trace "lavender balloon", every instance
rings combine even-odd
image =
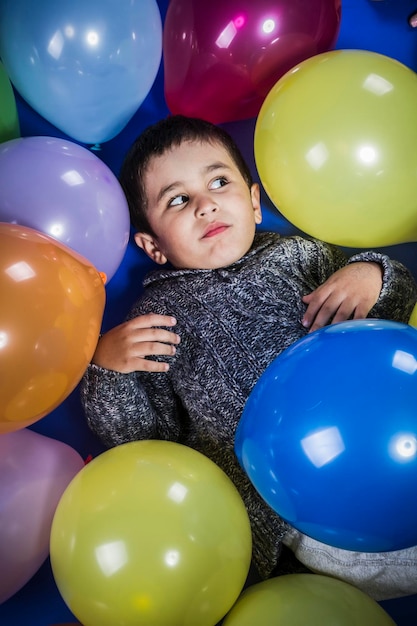
[[[82,458],[75,450],[66,444],[26,429],[0,435],[0,605],[18,591],[28,582],[41,566],[49,554],[49,541],[53,517],[60,498],[71,481],[84,465]]]
[[[105,273],[108,281],[113,276],[122,261],[129,240],[130,222],[126,198],[116,177],[104,162],[87,149],[70,141],[52,137],[38,137],[19,138],[0,144],[0,221],[14,223],[33,228],[58,240],[85,257],[101,272]]]

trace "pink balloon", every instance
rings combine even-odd
[[[22,588],[38,570],[48,556],[51,526],[55,510],[62,495],[71,480],[84,466],[83,460],[77,452],[66,444],[39,434],[27,428],[0,435],[0,605]]]
[[[212,0],[205,2],[198,0],[171,0],[166,16],[163,35],[165,96],[168,107],[172,113],[201,117],[216,123],[220,123],[254,117],[258,114],[265,96],[283,74],[297,64],[309,57],[333,48],[339,32],[341,12],[341,0],[232,0]]]

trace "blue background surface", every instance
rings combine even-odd
[[[417,0],[342,0],[342,21],[336,49],[360,49],[378,52],[399,60],[415,71],[417,70],[417,30],[410,27],[407,19],[417,8]],[[47,626],[76,620],[63,601],[55,585],[48,559],[37,573],[20,591],[0,606],[0,626]],[[141,279],[152,265],[130,240],[123,262],[106,287],[107,302],[103,322],[103,331],[122,321],[141,290]],[[79,452],[84,459],[98,454],[104,449],[86,426],[76,389],[58,408],[31,427],[35,431],[67,443]],[[96,153],[117,175],[124,155],[134,138],[146,127],[169,113],[164,98],[162,64],[153,87],[135,115],[121,133],[112,140],[103,144]],[[22,136],[46,135],[69,139],[29,107],[16,92],[16,97]],[[417,595],[381,603],[399,626],[409,626],[417,624]],[[254,171],[253,146],[253,135],[255,119],[224,124],[223,126],[234,136]],[[261,228],[275,230],[284,234],[296,231],[272,206],[264,194],[263,199],[264,220]],[[417,278],[417,244],[411,243],[385,249],[389,254],[406,264]],[[159,0],[158,4],[164,21],[169,0]]]

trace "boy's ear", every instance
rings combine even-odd
[[[260,199],[260,187],[258,183],[253,183],[250,190],[253,209],[254,209],[255,219],[255,224],[260,224],[262,221],[261,200]]]
[[[155,262],[162,265],[167,263],[167,259],[163,253],[160,249],[154,237],[150,234],[141,232],[137,232],[134,236],[135,243]]]

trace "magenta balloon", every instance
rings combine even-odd
[[[129,239],[130,221],[126,198],[116,177],[105,163],[89,150],[73,142],[57,138],[40,136],[20,138],[0,144],[0,221],[31,227],[60,241],[83,256],[110,280],[122,261]]]
[[[83,468],[84,463],[80,455],[68,445],[27,429],[12,432],[0,435],[0,603],[4,602],[22,588],[38,570],[49,554],[49,546],[50,534],[53,517],[60,498],[72,479]]]
[[[341,12],[341,0],[232,0],[212,0],[206,3],[199,0],[171,0],[165,20],[163,37],[165,98],[171,112],[201,117],[216,123],[220,123],[253,117],[257,115],[267,94],[280,77],[295,65],[312,56],[333,49],[339,33]]]

